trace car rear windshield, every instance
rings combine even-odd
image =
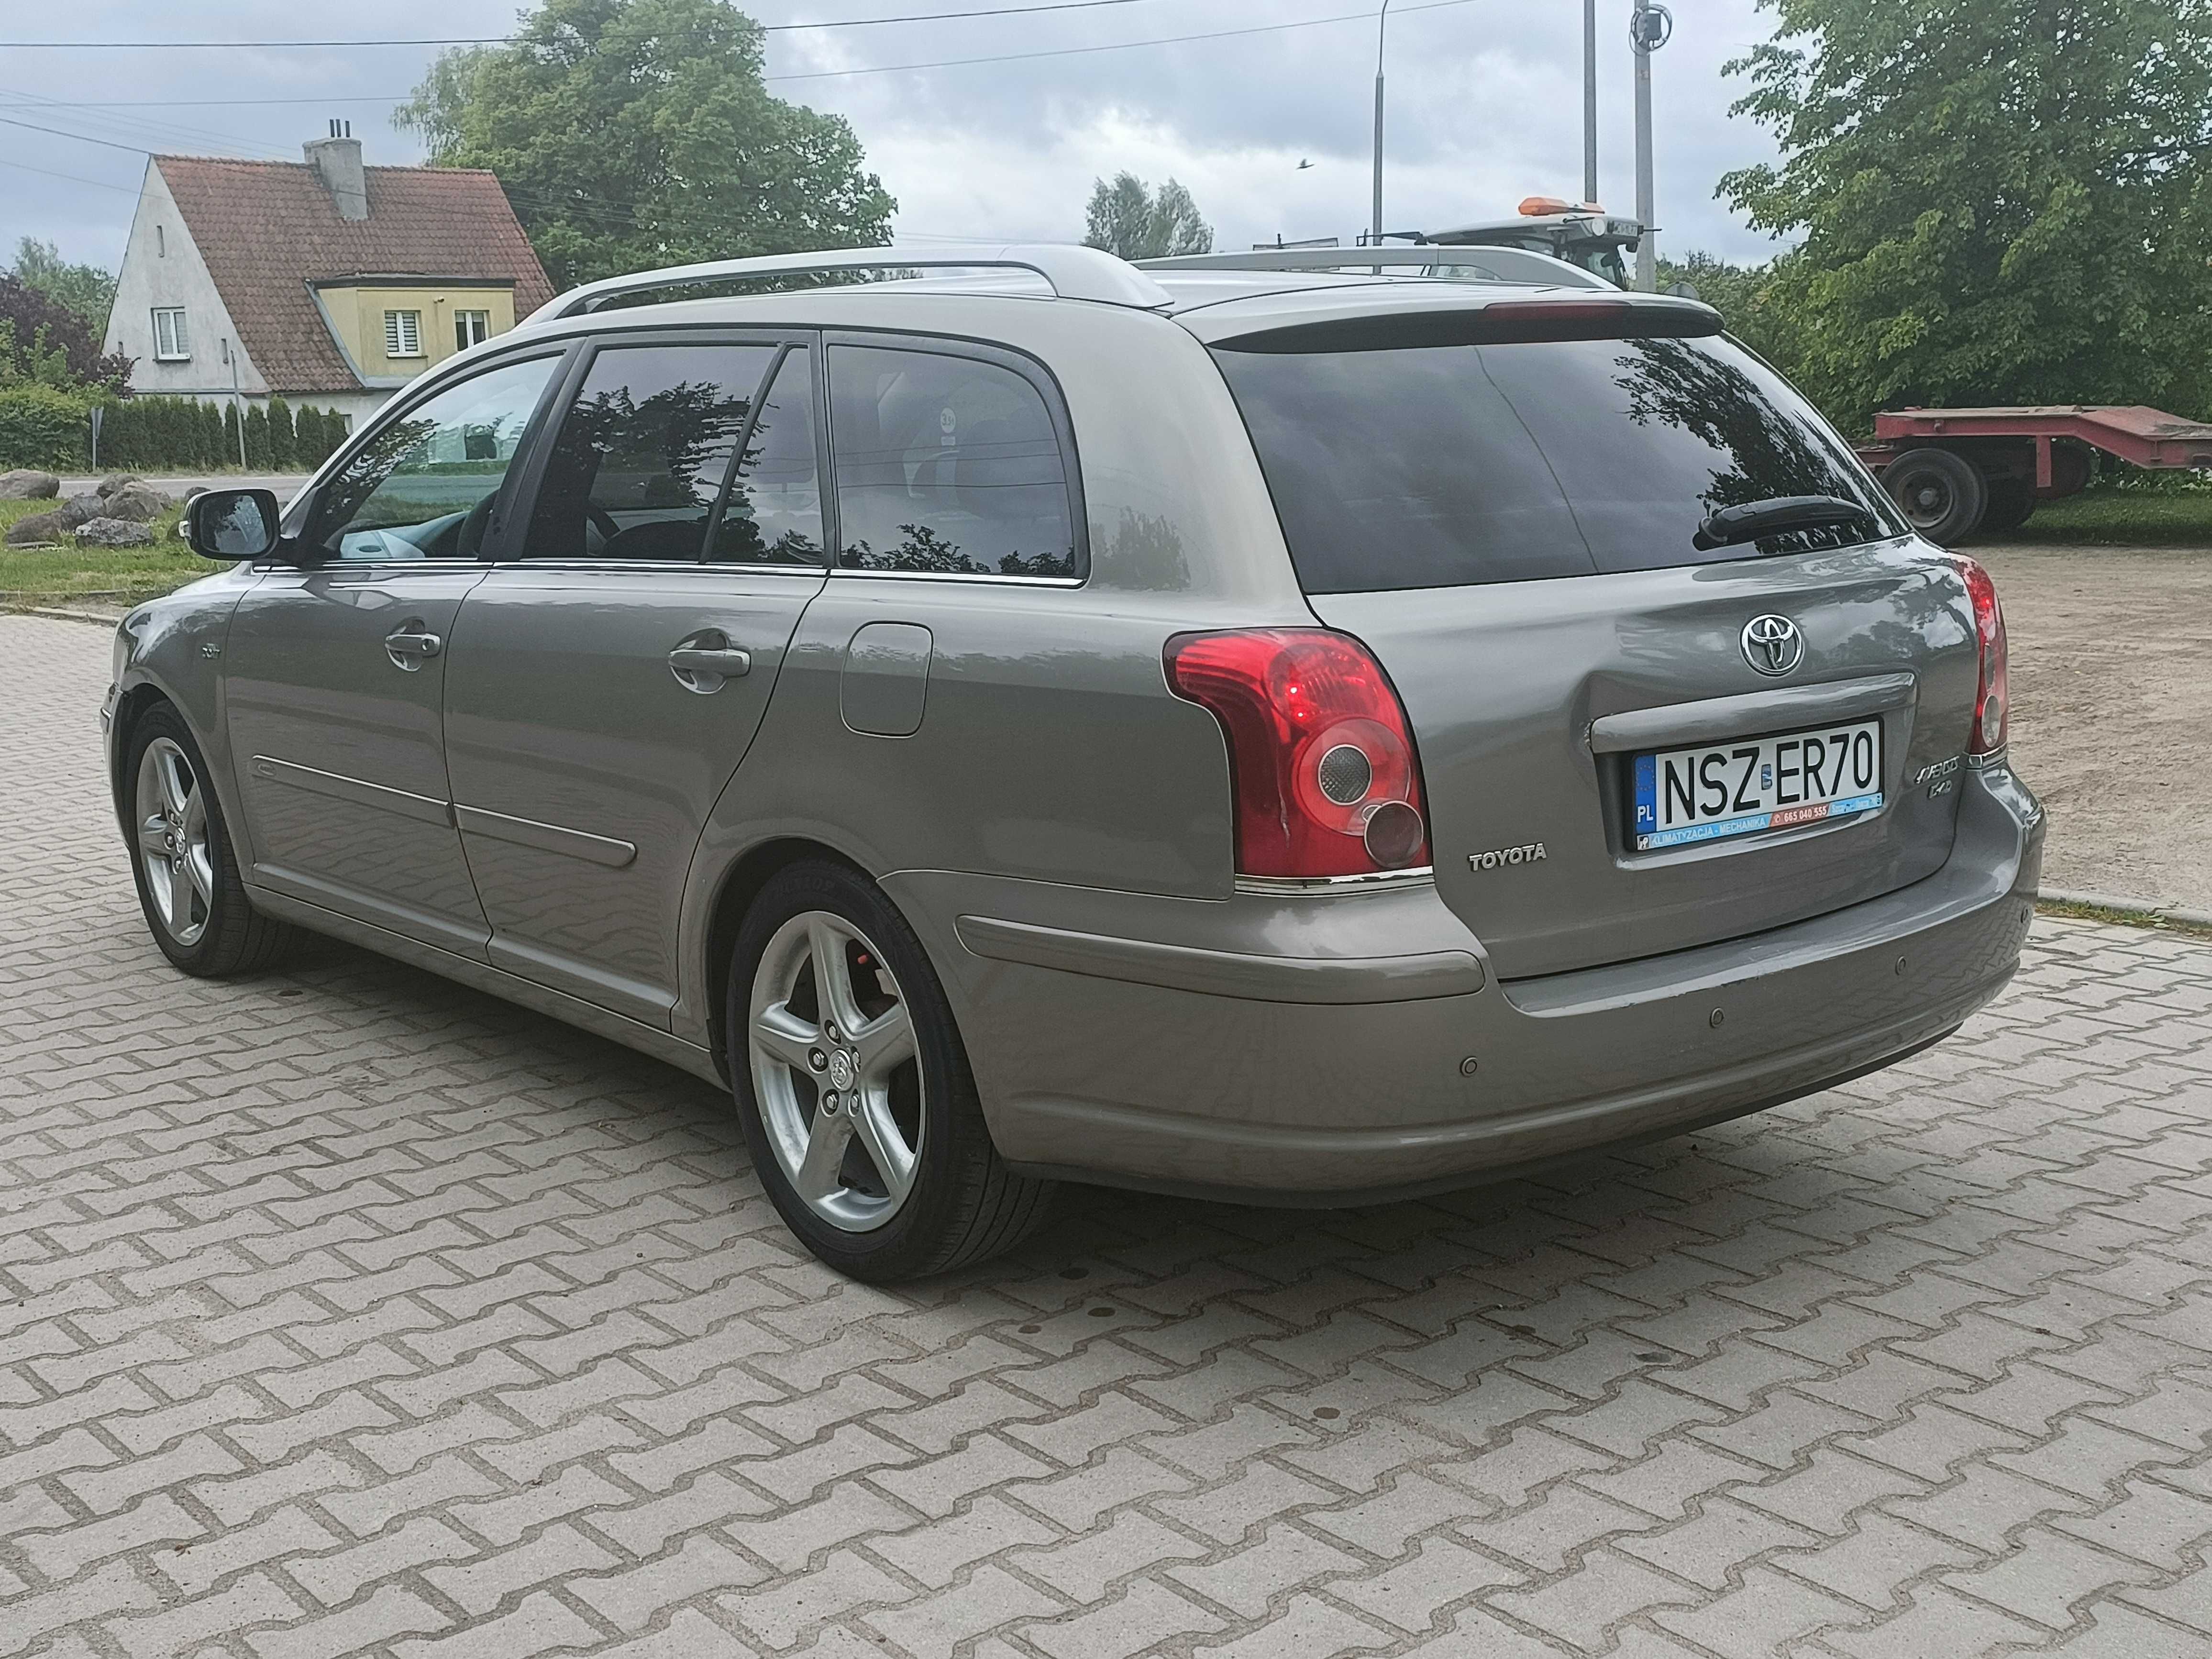
[[[1830,495],[1866,507],[1880,536],[1904,533],[1894,510],[1830,427],[1768,367],[1727,339],[1658,337],[1309,352],[1216,348],[1215,354],[1251,434],[1304,590],[1329,592],[1447,586],[1628,571],[1836,546],[1865,538],[1869,526],[1800,532],[1704,551],[1692,544],[1701,523],[1717,509],[1776,497]]]

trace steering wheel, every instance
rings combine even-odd
[[[481,555],[485,532],[499,493],[495,489],[485,495],[471,507],[453,531],[453,549],[457,556],[473,557]]]
[[[596,503],[587,500],[584,505],[584,512],[588,521],[601,535],[603,546],[622,533],[623,527],[606,509]]]

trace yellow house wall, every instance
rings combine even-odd
[[[322,301],[355,362],[367,377],[410,376],[422,372],[456,353],[453,314],[457,310],[488,311],[492,337],[511,331],[515,322],[512,290],[505,288],[422,287],[417,288],[371,287],[346,288],[327,287],[319,290]],[[396,359],[386,356],[384,316],[386,310],[413,310],[421,313],[421,341],[423,356]]]

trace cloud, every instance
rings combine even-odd
[[[1354,234],[1367,220],[1376,27],[1363,17],[1187,42],[921,70],[777,81],[778,94],[848,116],[899,205],[902,235],[1074,238],[1092,179],[1126,167],[1153,180],[1174,174],[1191,189],[1225,248],[1285,235]],[[352,119],[373,162],[419,160],[416,141],[388,127],[389,101],[412,90],[433,52],[426,48],[363,46],[337,51],[11,52],[0,64],[0,117],[83,135],[62,138],[0,124],[0,240],[28,234],[57,240],[70,258],[118,259],[148,149],[292,158],[331,114]],[[1525,193],[1579,194],[1581,180],[1581,14],[1572,3],[1472,0],[1440,7],[1395,0],[1388,26],[1385,218],[1391,228],[1425,228],[1505,215]],[[1659,216],[1668,246],[1759,258],[1772,245],[1746,229],[1710,194],[1721,172],[1771,155],[1764,132],[1726,111],[1735,92],[1719,66],[1771,32],[1754,0],[1681,1],[1677,38],[1655,61]],[[1086,47],[1267,26],[1358,11],[1358,0],[1137,0],[1090,10],[774,35],[769,58],[774,76]],[[513,27],[512,0],[377,0],[334,14],[280,0],[83,0],[64,11],[6,23],[9,34],[96,39],[281,39],[305,33],[392,37],[495,34]],[[1601,196],[1619,211],[1632,207],[1626,0],[1601,0]],[[750,9],[765,21],[963,8],[958,0],[763,0]]]

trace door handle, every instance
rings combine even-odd
[[[388,656],[396,665],[407,672],[417,672],[424,661],[439,655],[442,648],[442,641],[438,635],[423,629],[420,623],[411,623],[385,637],[384,642]]]
[[[751,663],[750,652],[732,646],[723,631],[708,628],[687,637],[667,654],[672,677],[687,690],[704,696],[719,692],[728,679],[748,675]]]
[[[678,647],[669,653],[671,666],[680,672],[710,673],[726,678],[743,677],[749,672],[750,663],[750,653],[741,648]]]

